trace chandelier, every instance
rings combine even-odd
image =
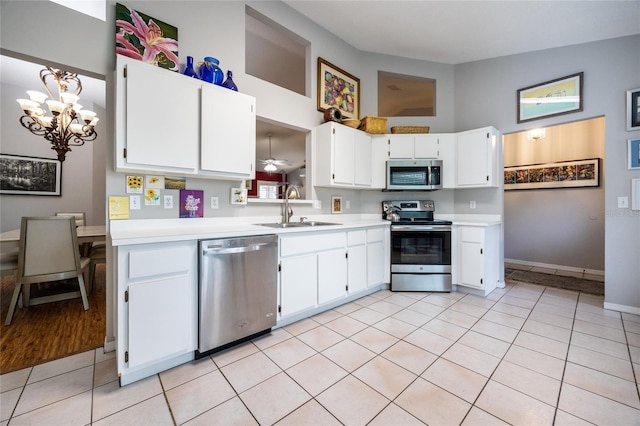
[[[82,85],[76,73],[46,67],[40,71],[40,79],[48,94],[36,91],[26,91],[30,98],[17,100],[25,114],[20,119],[20,123],[35,135],[42,136],[52,144],[51,148],[57,152],[58,160],[64,161],[67,152],[71,151],[71,146],[82,146],[85,142],[95,140],[97,136],[94,128],[98,120],[94,111],[83,110],[81,105],[77,103],[79,99],[79,94],[82,90]],[[54,80],[57,84],[58,101],[55,99],[49,85],[53,85]],[[44,107],[45,102],[51,114],[47,116]]]

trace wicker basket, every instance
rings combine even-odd
[[[365,116],[362,120],[359,129],[371,134],[385,134],[387,131],[387,118],[375,117],[369,116]]]
[[[395,127],[391,127],[391,133],[394,134],[404,134],[425,133],[429,133],[431,127],[427,126],[393,126]]]
[[[354,128],[358,128],[360,126],[361,122],[360,120],[354,119],[342,119],[341,123],[344,125]]]

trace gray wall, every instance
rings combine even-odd
[[[515,95],[517,89],[579,71],[585,71],[585,111],[570,116],[541,120],[536,125],[544,126],[602,115],[607,116],[605,175],[605,232],[606,301],[610,303],[640,307],[638,280],[640,273],[640,221],[637,212],[616,209],[617,195],[630,195],[630,179],[639,173],[626,170],[626,139],[639,134],[624,131],[624,92],[640,85],[640,36],[629,37],[452,66],[359,52],[280,2],[251,2],[252,7],[311,42],[308,86],[314,89],[316,80],[315,58],[320,56],[361,78],[362,98],[362,115],[376,115],[375,74],[379,69],[437,79],[437,116],[424,121],[435,132],[459,131],[491,125],[506,133],[524,130],[533,126],[516,124]],[[259,116],[305,130],[321,122],[321,115],[316,110],[315,90],[309,90],[310,98],[291,93],[244,74],[244,2],[155,2],[131,1],[127,5],[179,27],[180,55],[199,57],[214,55],[220,58],[223,66],[234,70],[234,79],[242,91],[256,96]],[[2,48],[90,71],[107,77],[107,122],[113,125],[113,70],[115,66],[113,23],[115,2],[108,1],[107,22],[98,21],[49,2],[2,1],[0,10]],[[493,205],[501,205],[502,191],[488,189],[475,192],[457,191],[453,196],[444,192],[437,197],[454,200],[457,213],[494,212]],[[329,213],[329,196],[345,194],[355,200],[354,212],[378,212],[383,193],[321,190],[316,191],[323,204],[321,212],[304,206],[298,214]],[[74,41],[74,50],[53,43],[32,43],[20,35],[27,28],[49,28],[51,37]],[[279,214],[279,206],[232,207],[222,204],[221,209],[206,214],[226,216],[264,214]],[[106,190],[108,195],[124,195],[124,176],[111,172],[114,158],[107,154]],[[229,182],[193,181],[207,195],[219,195],[221,202],[228,199]],[[138,212],[144,217],[166,216],[164,209],[147,210]],[[469,211],[467,199],[476,198],[478,210]],[[73,22],[73,25],[50,28],[50,22]],[[113,128],[106,132],[113,140]]]
[[[626,132],[625,97],[626,91],[640,86],[640,35],[632,36],[457,65],[455,69],[456,129],[474,128],[489,123],[508,133],[600,116],[606,117],[604,174],[605,260],[605,302],[609,305],[631,306],[640,310],[640,218],[640,212],[617,208],[617,196],[631,196],[631,179],[640,177],[640,171],[627,169],[627,139],[640,137],[640,132]],[[517,124],[516,105],[516,93],[518,89],[581,71],[584,72],[584,110],[580,112],[521,124]]]

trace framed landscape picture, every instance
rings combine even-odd
[[[0,193],[4,194],[27,195],[42,195],[61,196],[61,162],[55,159],[21,156],[16,155],[0,154]]]
[[[583,110],[583,72],[575,74],[531,86],[517,90],[517,99],[518,123],[570,113],[581,111]]]
[[[628,169],[640,169],[640,139],[628,139]]]
[[[333,107],[338,109],[341,113],[343,118],[359,119],[360,111],[360,80],[356,77],[328,62],[322,58],[318,57],[318,92],[317,99],[319,111],[324,111],[329,108]]]
[[[627,131],[640,130],[640,88],[635,89],[629,90],[627,92]]]

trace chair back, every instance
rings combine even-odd
[[[75,219],[76,226],[86,226],[86,215],[84,212],[74,213],[70,213],[58,212],[54,215],[59,216],[73,216]]]
[[[77,277],[82,273],[76,230],[75,218],[71,216],[55,216],[51,217],[23,217],[21,224],[20,247],[18,259],[18,274],[20,281],[24,284],[59,280]]]

